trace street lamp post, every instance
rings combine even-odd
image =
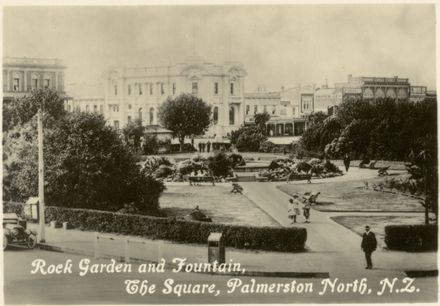
[[[39,196],[39,212],[40,234],[40,243],[45,243],[45,213],[44,190],[44,169],[43,146],[43,120],[42,116],[43,112],[42,113],[41,107],[38,111],[38,168],[39,178],[38,176]]]

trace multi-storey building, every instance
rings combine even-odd
[[[347,96],[358,96],[364,99],[393,98],[391,99],[407,99],[410,95],[410,84],[408,78],[400,78],[396,76],[391,78],[383,77],[352,77],[352,75],[348,75],[348,81],[344,83],[336,83],[334,86],[342,91],[342,95],[341,100]],[[343,101],[336,101],[339,102]]]
[[[158,107],[169,97],[174,98],[183,93],[189,93],[201,98],[212,106],[212,125],[207,132],[208,136],[224,137],[244,123],[245,114],[244,105],[244,84],[246,72],[240,62],[227,62],[222,65],[205,62],[202,58],[193,56],[180,63],[169,66],[145,67],[136,67],[132,68],[118,67],[108,69],[104,74],[104,99],[103,112],[105,117],[117,128],[125,125],[130,121],[139,117],[145,126],[158,126]]]
[[[245,94],[245,108],[246,110],[245,123],[252,123],[254,119],[254,114],[266,112],[270,115],[270,119],[267,123],[267,132],[269,136],[298,136],[302,134],[305,129],[305,116],[313,111],[313,85],[299,86],[287,89],[282,87],[280,92],[269,92],[265,91],[264,87],[261,87],[255,92]],[[310,94],[312,97],[310,100]]]
[[[64,96],[64,73],[65,67],[60,59],[23,58],[12,57],[5,57],[3,60],[3,102],[6,103],[11,101],[15,98],[19,98],[29,94],[33,90],[47,88],[54,90]]]
[[[410,89],[410,94],[409,98],[411,102],[417,102],[422,101],[426,98],[427,94],[427,87],[425,86],[411,86]]]
[[[338,91],[334,88],[330,88],[326,85],[324,85],[319,88],[316,88],[315,92],[314,93],[314,106],[313,111],[316,112],[321,112],[328,113],[329,108],[330,108],[337,104],[337,99]]]

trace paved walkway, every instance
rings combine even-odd
[[[304,259],[306,263],[312,261],[317,265],[324,266],[335,275],[347,275],[351,274],[360,275],[365,274],[363,253],[360,248],[361,238],[355,233],[331,220],[331,216],[341,215],[345,213],[334,213],[321,212],[311,209],[311,223],[299,223],[291,225],[291,221],[287,216],[288,201],[290,197],[285,193],[279,190],[276,186],[286,183],[279,182],[269,183],[250,182],[246,183],[240,183],[244,188],[246,196],[283,226],[297,226],[306,228],[308,235],[307,239],[308,257]],[[373,254],[373,261],[377,268],[367,273],[390,275],[389,271],[396,271],[419,269],[437,269],[436,252],[414,253],[380,250]],[[348,181],[363,178],[377,177],[377,171],[356,168],[352,168],[347,175],[326,180],[326,182],[333,181]],[[319,259],[315,259],[313,254],[319,254]],[[303,184],[303,182],[293,182],[293,184]],[[358,215],[363,213],[349,213]],[[382,212],[377,215],[384,215]]]

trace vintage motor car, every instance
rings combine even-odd
[[[29,248],[34,248],[37,244],[37,239],[36,234],[33,230],[26,229],[26,222],[21,220],[15,213],[7,213],[3,215],[3,229],[4,233],[3,240],[3,251],[7,248],[9,244],[14,244],[25,245]]]

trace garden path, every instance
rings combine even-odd
[[[361,237],[352,231],[334,222],[330,217],[338,214],[334,213],[322,212],[312,209],[311,214],[311,223],[303,223],[303,218],[299,219],[299,223],[291,225],[291,221],[287,216],[287,211],[289,196],[276,187],[286,183],[274,182],[243,182],[242,185],[246,196],[283,226],[295,226],[307,228],[307,244],[308,253],[314,254],[318,253],[326,257],[327,264],[334,266],[329,268],[333,271],[336,266],[339,274],[346,275],[353,275],[353,271],[358,271],[363,270],[365,265],[363,255],[360,248]],[[435,252],[415,253],[381,250],[379,250],[373,254],[373,260],[379,268],[371,271],[371,273],[389,276],[389,270],[404,270],[407,263],[414,262],[419,262],[420,268],[433,269],[437,268]],[[348,181],[377,177],[377,170],[353,168],[344,176],[332,178],[323,179],[323,182]],[[367,212],[366,215],[375,215],[375,213]],[[300,182],[293,182],[294,185]],[[355,213],[358,215],[363,213]]]

